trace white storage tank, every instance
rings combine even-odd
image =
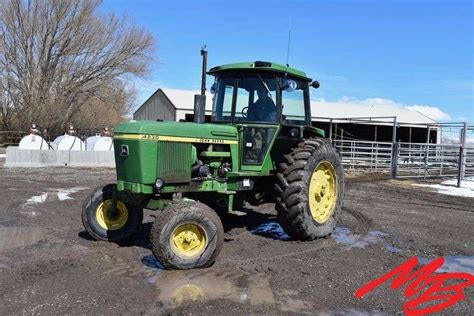
[[[106,136],[102,136],[96,140],[94,147],[94,151],[113,151],[113,139],[110,137]]]
[[[58,145],[57,150],[69,150],[76,151],[85,150],[85,145],[83,141],[79,138],[75,136],[67,135],[65,137],[60,140]]]
[[[66,134],[64,135],[59,136],[56,138],[55,139],[52,144],[55,144],[56,150],[61,140],[65,138],[67,136]]]
[[[99,135],[94,135],[96,136],[91,136],[87,138],[85,144],[86,142],[86,150],[89,151],[93,151],[94,149],[94,147],[98,139],[101,138]]]
[[[29,134],[21,139],[19,145],[19,149],[38,150],[48,150],[49,146],[46,140],[40,136],[38,135],[33,134]]]

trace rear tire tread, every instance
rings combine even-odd
[[[281,169],[277,174],[275,187],[278,198],[276,200],[276,208],[278,212],[278,217],[283,228],[293,239],[300,240],[310,240],[330,234],[335,226],[341,211],[344,194],[344,178],[341,160],[339,154],[326,139],[318,138],[304,139],[293,148],[291,150],[289,154],[284,155],[284,160],[280,165]],[[333,218],[329,219],[327,223],[320,224],[313,220],[309,210],[308,200],[307,195],[310,177],[319,160],[330,160],[334,166],[338,180],[338,194],[336,204],[336,208],[333,214]]]

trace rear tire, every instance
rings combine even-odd
[[[140,207],[135,207],[117,198],[116,199],[116,211],[113,215],[111,212],[112,201],[114,192],[115,184],[110,184],[95,189],[91,195],[85,201],[82,208],[82,218],[83,224],[87,232],[96,240],[109,241],[123,241],[129,239],[141,226],[143,219],[143,209]]]
[[[152,251],[155,256],[166,269],[181,269],[204,268],[212,265],[222,248],[224,231],[221,221],[215,212],[207,206],[199,202],[193,202],[183,201],[174,203],[158,213],[151,232],[151,239]]]
[[[275,187],[277,198],[276,205],[279,220],[286,233],[296,240],[311,240],[328,235],[333,231],[340,216],[344,195],[344,174],[342,165],[339,155],[329,142],[320,138],[303,139],[289,154],[284,156],[285,160],[280,166],[280,171],[276,177]]]

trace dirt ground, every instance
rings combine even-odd
[[[401,313],[405,299],[401,290],[393,291],[385,284],[361,300],[354,298],[354,292],[365,283],[384,274],[414,255],[430,258],[451,255],[472,257],[474,253],[474,200],[437,194],[427,188],[411,186],[411,182],[358,177],[347,179],[345,209],[338,227],[331,237],[309,242],[290,241],[276,222],[273,204],[263,205],[244,217],[225,218],[225,241],[223,250],[212,268],[187,271],[163,271],[152,255],[147,241],[154,213],[147,211],[142,231],[131,241],[120,244],[93,241],[84,230],[81,221],[81,203],[93,188],[114,181],[114,170],[62,168],[24,169],[3,169],[0,161],[0,309],[2,314],[165,314],[169,313],[202,314],[305,314],[338,315],[347,314],[372,315]],[[467,298],[444,312],[461,315],[474,314],[473,288],[466,289]],[[473,265],[464,266],[472,271]]]

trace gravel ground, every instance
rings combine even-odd
[[[466,256],[465,269],[473,269],[474,241],[472,228],[474,223],[474,199],[436,194],[428,188],[411,186],[411,182],[387,180],[374,177],[347,178],[345,209],[338,227],[331,237],[308,242],[290,241],[276,222],[274,207],[270,204],[263,205],[243,217],[225,217],[224,224],[226,232],[223,250],[212,268],[187,271],[163,271],[150,252],[148,240],[154,213],[146,212],[143,228],[132,241],[119,244],[93,241],[84,230],[81,221],[81,203],[93,188],[114,181],[114,170],[63,168],[23,169],[2,169],[0,160],[0,274],[0,309],[3,315],[16,314],[148,314],[174,313],[197,314],[262,314],[313,313],[327,315],[401,313],[405,300],[402,291],[392,291],[387,283],[361,300],[354,298],[354,291],[370,280],[387,272],[414,255],[430,258],[438,256]],[[450,308],[445,313],[463,315],[474,314],[473,288],[466,289],[466,300]]]

